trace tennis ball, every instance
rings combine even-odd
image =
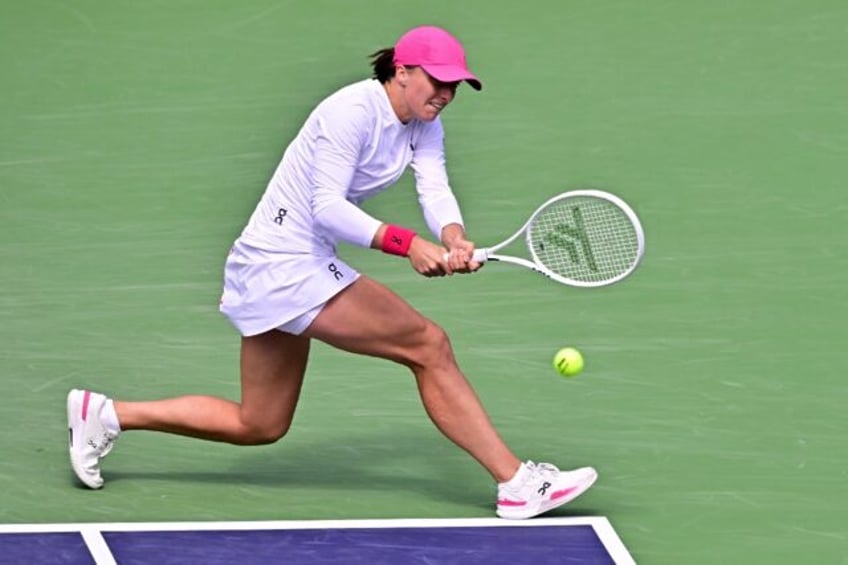
[[[555,355],[553,361],[553,366],[561,376],[568,377],[572,377],[577,375],[582,371],[584,364],[584,360],[582,354],[577,349],[570,347],[566,347],[559,350]]]

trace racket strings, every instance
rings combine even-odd
[[[536,261],[557,275],[577,281],[590,283],[615,279],[632,269],[638,260],[640,246],[637,232],[629,216],[614,203],[601,198],[586,196],[576,196],[556,201],[537,213],[527,232],[527,243],[530,251]]]

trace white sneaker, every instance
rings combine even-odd
[[[98,489],[104,486],[100,471],[100,460],[110,452],[113,446],[113,440],[119,435],[111,433],[106,429],[101,420],[101,413],[108,400],[106,396],[85,390],[70,390],[67,399],[67,411],[69,431],[69,450],[72,467],[77,477],[87,486],[93,489]]]
[[[597,471],[591,467],[584,467],[569,471],[561,471],[553,465],[545,463],[536,464],[531,461],[523,463],[516,476],[507,483],[498,484],[497,515],[502,518],[511,519],[524,519],[533,517],[558,507],[569,502],[588,490],[597,479]]]

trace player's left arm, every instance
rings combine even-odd
[[[475,243],[467,239],[464,228],[461,224],[453,223],[445,226],[442,230],[440,239],[445,248],[448,250],[449,258],[449,262],[453,271],[461,273],[473,272],[481,268],[483,264],[471,260],[475,249]]]
[[[476,246],[466,236],[461,210],[449,183],[445,165],[444,134],[440,119],[421,124],[422,128],[415,137],[411,166],[415,176],[418,199],[428,226],[433,235],[441,241],[448,253],[451,269],[455,272],[474,272],[482,266],[470,260]]]

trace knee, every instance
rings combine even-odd
[[[452,349],[449,338],[445,330],[430,320],[424,320],[415,346],[410,353],[410,366],[431,367],[455,363]]]
[[[269,423],[253,424],[243,423],[242,429],[238,439],[239,445],[250,445],[255,446],[272,444],[278,441],[285,436],[290,427],[290,422]]]

